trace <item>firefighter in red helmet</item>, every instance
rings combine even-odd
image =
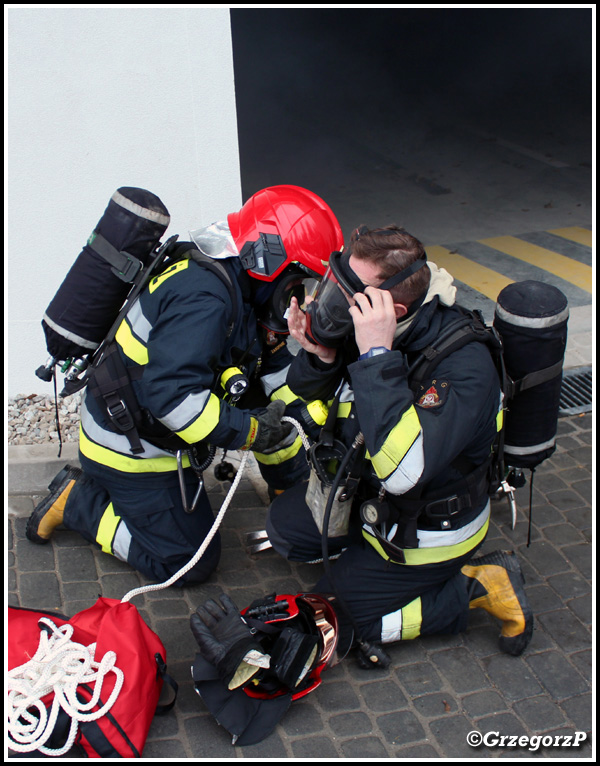
[[[213,515],[200,477],[216,448],[254,451],[267,484],[275,492],[291,486],[307,471],[301,440],[289,423],[280,421],[285,409],[309,428],[322,426],[322,414],[317,403],[309,408],[284,385],[292,356],[286,345],[287,324],[284,315],[292,296],[301,301],[325,273],[330,254],[342,247],[342,231],[331,209],[317,195],[299,186],[281,185],[258,191],[240,209],[223,220],[190,232],[192,241],[174,244],[167,267],[153,279],[124,318],[109,349],[117,407],[108,406],[97,379],[88,384],[82,405],[79,453],[81,469],[67,465],[51,483],[48,496],[36,507],[27,524],[27,537],[33,542],[46,543],[58,524],[75,531],[152,579],[165,581],[191,559],[212,525]],[[203,582],[215,568],[221,555],[218,534],[196,566],[184,576],[183,580]],[[121,430],[116,417],[119,402],[127,404],[133,415],[135,440]]]

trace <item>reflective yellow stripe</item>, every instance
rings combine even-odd
[[[420,420],[413,405],[405,412],[398,424],[393,428],[378,453],[370,458],[378,478],[383,479],[392,474],[397,468],[406,455],[410,448],[421,432]]]
[[[406,562],[399,562],[390,557],[383,548],[380,542],[363,528],[362,533],[364,537],[384,559],[399,565],[417,565],[438,563],[456,558],[466,554],[483,540],[487,532],[489,524],[489,516],[481,529],[465,541],[452,545],[427,548],[403,549]]]
[[[402,617],[401,640],[412,640],[420,635],[422,620],[422,609],[421,598],[419,597],[401,609]]]
[[[290,403],[299,399],[299,398],[286,384],[275,391],[271,395],[271,400],[280,400],[284,401],[286,405]]]
[[[302,446],[302,439],[298,436],[290,447],[288,447],[271,454],[254,453],[256,460],[262,464],[269,465],[281,464],[295,456],[299,451]]]
[[[115,336],[116,340],[122,349],[125,355],[141,366],[148,364],[148,353],[147,349],[133,334],[126,320],[123,320],[120,325]]]
[[[100,545],[104,553],[112,554],[112,544],[116,531],[118,525],[121,519],[121,517],[115,515],[112,502],[110,503],[103,514],[99,524],[96,536],[96,540]]]
[[[201,413],[193,423],[184,429],[176,432],[182,438],[187,442],[191,444],[205,439],[214,429],[219,422],[220,414],[220,400],[215,394],[211,394]]]
[[[129,457],[92,442],[85,434],[81,428],[79,446],[82,454],[97,463],[128,473],[153,473],[173,471],[177,470],[176,457],[139,458]],[[183,467],[189,466],[189,458],[184,453],[183,460]]]
[[[152,293],[167,279],[182,270],[187,268],[189,265],[189,259],[184,259],[170,266],[161,274],[151,280],[149,287],[149,292]]]
[[[503,425],[504,419],[504,411],[502,408],[498,411],[496,419],[496,427],[498,432],[501,431]]]

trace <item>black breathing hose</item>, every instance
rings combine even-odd
[[[336,587],[331,574],[331,565],[328,553],[328,529],[333,503],[348,465],[357,450],[365,440],[360,432],[355,439],[351,447],[341,461],[331,486],[324,513],[321,541],[322,558],[326,576],[337,600],[342,610],[349,620],[354,630],[356,641],[364,660],[370,665],[384,668],[389,666],[391,660],[381,646],[364,640],[361,635],[361,631],[348,606]]]

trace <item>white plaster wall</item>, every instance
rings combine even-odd
[[[7,395],[37,393],[52,394],[52,384],[41,382],[33,371],[48,358],[41,322],[43,313],[106,207],[113,192],[120,186],[141,186],[157,194],[172,214],[167,235],[187,236],[188,230],[221,218],[242,206],[229,11],[226,7],[75,7],[15,8],[7,10],[7,115],[5,189],[5,388]]]

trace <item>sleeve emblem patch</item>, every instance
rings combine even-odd
[[[434,408],[441,407],[446,400],[450,385],[447,380],[433,380],[427,390],[423,385],[421,388],[421,393],[416,403],[419,406],[423,408]]]

